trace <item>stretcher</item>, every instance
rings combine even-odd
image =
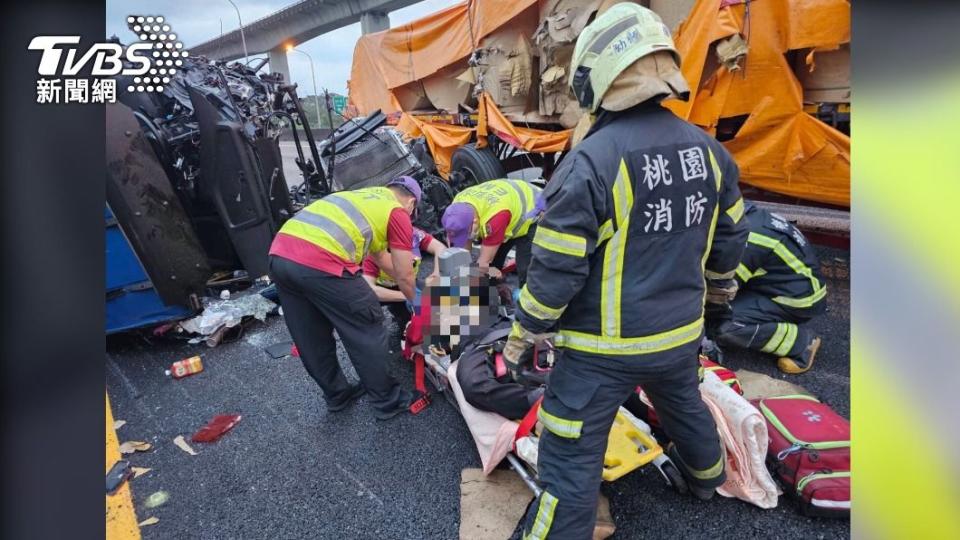
[[[419,327],[412,332],[409,325],[405,334],[404,356],[413,361],[415,385],[421,396],[411,407],[411,412],[418,413],[429,404],[433,396],[442,395],[463,417],[472,435],[484,466],[484,472],[488,473],[505,460],[536,496],[543,491],[537,479],[536,456],[538,436],[535,430],[538,401],[520,422],[509,419],[492,412],[479,410],[466,401],[460,388],[456,373],[456,358],[451,357],[447,348],[437,348],[423,337],[423,327],[431,324],[429,315],[431,293],[422,296],[420,307],[421,312],[412,319]],[[616,416],[609,435],[602,476],[604,481],[614,481],[643,466],[653,464],[670,487],[680,493],[687,492],[687,485],[676,466],[669,458],[652,435],[650,426],[621,407]],[[462,294],[463,289],[472,289],[474,284],[463,277],[472,275],[470,252],[452,247],[438,257],[439,275],[452,279],[449,294]],[[501,317],[512,318],[502,305],[494,306]],[[441,304],[462,305],[458,302],[441,302]]]
[[[524,420],[519,421],[508,419],[491,412],[477,410],[464,399],[456,377],[456,363],[450,356],[414,347],[413,360],[416,366],[418,386],[429,385],[433,390],[427,390],[427,396],[441,395],[464,417],[484,462],[484,469],[487,473],[504,459],[534,494],[539,497],[542,490],[537,478],[535,458],[531,459],[529,451],[525,453],[517,449],[537,449],[537,432],[532,427],[539,401]],[[651,434],[650,427],[621,407],[616,416],[609,435],[602,476],[604,481],[612,482],[641,467],[652,463],[670,487],[679,493],[686,493],[687,485],[679,471]]]

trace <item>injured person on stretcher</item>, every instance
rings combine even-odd
[[[537,471],[539,436],[541,432],[539,404],[549,384],[549,374],[552,367],[563,360],[563,349],[555,349],[547,342],[522,358],[520,376],[514,381],[500,357],[512,325],[510,291],[491,288],[482,279],[476,283],[468,252],[452,248],[438,258],[440,276],[449,280],[442,287],[432,288],[430,279],[421,298],[419,314],[413,317],[405,332],[404,357],[414,362],[416,388],[422,394],[414,414],[430,404],[431,396],[442,394],[461,414],[476,445],[484,474],[489,474],[505,460],[537,497],[541,492]],[[739,386],[730,383],[731,374],[719,371],[719,366],[704,364],[701,393],[715,419],[725,450],[727,481],[717,490],[722,496],[739,498],[762,508],[776,507],[779,492],[764,464],[767,436],[765,423],[759,412],[742,397]],[[620,407],[610,431],[601,474],[604,481],[613,481],[651,462],[671,488],[680,493],[688,491],[685,480],[654,435],[650,425],[636,416],[626,407]],[[444,318],[466,320],[460,311],[478,305],[488,306],[495,317],[478,326],[473,323],[442,331]],[[637,412],[653,423],[657,421],[653,409]],[[649,406],[639,388],[635,400],[645,409]]]

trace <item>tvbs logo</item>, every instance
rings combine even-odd
[[[29,50],[42,51],[38,67],[37,103],[113,103],[116,99],[116,75],[132,76],[132,83],[125,89],[129,92],[162,92],[189,55],[162,16],[127,16],[128,28],[136,34],[140,41],[125,46],[115,43],[96,43],[84,52],[79,49],[80,36],[38,36],[33,38],[28,46]],[[89,77],[77,77],[82,72],[89,73]]]

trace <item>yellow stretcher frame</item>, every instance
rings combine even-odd
[[[612,482],[637,469],[652,462],[663,454],[663,449],[654,438],[639,428],[627,417],[622,412],[618,411],[610,431],[607,448],[604,458],[604,465],[602,476],[604,481]]]

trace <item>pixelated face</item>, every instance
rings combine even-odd
[[[440,276],[428,285],[428,292],[430,300],[430,324],[425,342],[455,353],[464,337],[474,335],[488,328],[496,316],[499,304],[499,294],[496,288],[491,285],[488,276],[475,267],[468,267],[456,276]]]

